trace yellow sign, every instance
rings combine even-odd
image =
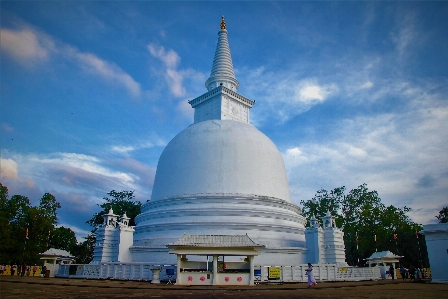
[[[346,269],[347,270],[345,267],[341,267],[340,269],[341,273],[346,273]]]
[[[268,270],[268,279],[280,279],[281,277],[281,268],[279,267],[269,267]]]

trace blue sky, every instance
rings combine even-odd
[[[320,187],[328,190],[344,185],[349,190],[365,182],[371,190],[377,190],[384,203],[412,207],[411,218],[421,224],[432,223],[441,208],[448,205],[448,2],[368,2],[329,1],[311,2],[255,2],[47,1],[1,1],[1,79],[0,127],[1,157],[1,182],[14,194],[27,195],[35,205],[44,192],[50,192],[60,201],[59,224],[72,227],[79,236],[85,236],[91,228],[85,223],[98,209],[97,205],[109,190],[133,190],[140,201],[149,199],[159,156],[168,142],[177,134],[193,122],[193,110],[186,102],[206,92],[204,84],[210,73],[222,14],[226,19],[230,47],[240,93],[257,102],[251,110],[251,122],[276,143],[285,160],[293,202],[310,199]]]

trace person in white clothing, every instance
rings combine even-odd
[[[317,285],[315,278],[314,280],[313,268],[311,264],[312,263],[308,263],[308,268],[306,270],[308,277],[308,288]]]

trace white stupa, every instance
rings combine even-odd
[[[169,254],[169,249],[164,245],[174,243],[184,235],[248,235],[254,242],[265,246],[261,254],[255,258],[255,265],[299,265],[307,262],[307,249],[305,237],[305,228],[306,220],[301,214],[301,209],[291,202],[288,182],[283,158],[274,143],[264,134],[250,124],[250,109],[256,102],[237,93],[239,83],[235,77],[228,41],[226,26],[223,17],[210,78],[205,83],[208,92],[188,102],[195,109],[194,123],[174,137],[163,151],[158,163],[151,200],[142,206],[141,214],[135,218],[136,225],[133,234],[133,243],[129,245],[129,256],[120,261],[170,263],[176,263],[175,256]],[[317,236],[323,233],[316,230],[312,245],[319,247],[323,244]],[[97,260],[102,260],[101,245],[99,243],[98,248]]]
[[[293,254],[300,254],[305,248],[304,226],[307,221],[300,214],[300,208],[291,203],[288,181],[283,159],[278,149],[270,139],[251,124],[249,111],[255,102],[237,93],[239,82],[235,78],[224,19],[222,19],[216,51],[211,73],[205,84],[208,92],[190,101],[191,106],[195,109],[194,123],[173,138],[163,151],[158,163],[151,201],[142,206],[142,213],[135,218],[136,223],[133,247],[133,261],[160,261],[161,250],[166,244],[176,242],[183,234],[222,235],[235,235],[247,233],[253,241],[267,246],[266,252]],[[165,253],[167,259],[174,258]]]

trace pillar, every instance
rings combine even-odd
[[[218,274],[218,257],[217,255],[213,255],[213,283],[211,284],[216,285],[218,284],[217,278]]]
[[[177,270],[176,283],[174,283],[179,285],[182,284],[181,277],[181,268],[183,267],[181,259],[181,255],[179,254],[177,254]]]
[[[250,276],[249,285],[254,285],[254,256],[248,256],[250,264]]]

